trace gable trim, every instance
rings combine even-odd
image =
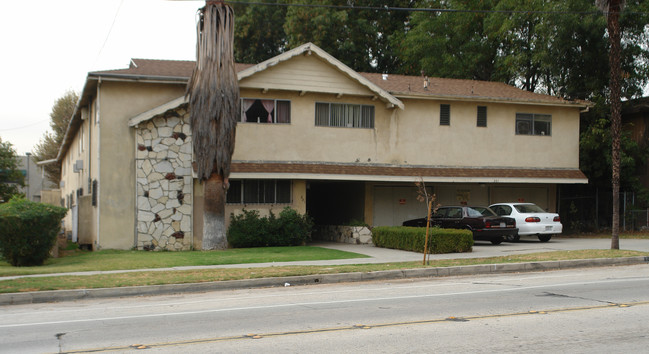
[[[154,108],[150,110],[137,115],[137,116],[130,118],[128,122],[129,127],[134,127],[141,123],[149,120],[170,110],[178,108],[179,106],[188,102],[185,96],[180,97],[175,99],[160,106]]]

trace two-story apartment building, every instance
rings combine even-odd
[[[373,226],[392,225],[425,214],[425,207],[417,201],[414,183],[421,180],[436,194],[438,203],[485,205],[496,202],[526,200],[553,211],[556,206],[557,185],[588,182],[579,169],[579,113],[587,104],[529,92],[501,83],[355,72],[313,44],[308,43],[259,64],[237,66],[242,110],[237,130],[226,213],[238,213],[244,208],[277,212],[288,206],[314,217],[317,224],[344,224],[356,219]],[[90,73],[57,158],[63,163],[63,194],[73,211],[65,225],[79,235],[80,242],[103,248],[199,249],[202,236],[202,186],[193,176],[191,138],[184,88],[195,63],[189,62],[133,59],[129,68]]]

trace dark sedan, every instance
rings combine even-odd
[[[507,217],[500,217],[487,207],[469,206],[446,206],[439,208],[431,217],[431,226],[437,226],[443,228],[468,229],[472,231],[474,240],[483,240],[490,241],[493,245],[500,244],[508,236],[516,235],[518,231],[516,224],[515,219]],[[426,227],[426,218],[420,218],[418,219],[408,220],[403,222],[403,226],[422,227]]]

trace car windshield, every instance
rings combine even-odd
[[[491,216],[496,216],[496,215],[490,208],[484,207],[469,207],[468,209],[467,207],[468,214],[470,217]]]
[[[545,213],[546,211],[534,204],[516,204],[518,205],[514,205],[514,206],[519,213]]]

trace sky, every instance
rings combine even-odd
[[[53,103],[70,89],[81,93],[88,71],[128,68],[131,58],[183,60],[195,60],[196,32],[196,11],[204,5],[205,1],[135,0],[44,0],[16,1],[0,1],[0,140],[11,143],[18,156],[33,151],[47,130],[51,132],[49,125]]]

